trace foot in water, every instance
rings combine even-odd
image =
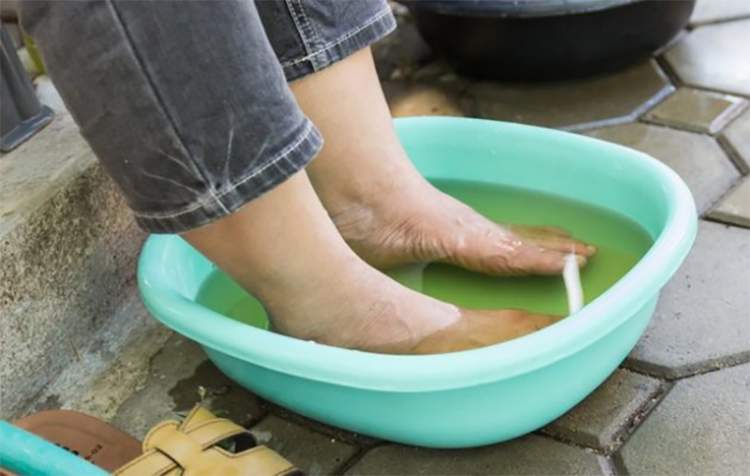
[[[263,303],[270,317],[274,330],[287,335],[330,345],[376,352],[404,354],[449,352],[486,346],[524,335],[556,322],[556,317],[533,314],[517,310],[467,310],[421,294],[402,285],[367,263],[346,244],[317,198],[305,173],[301,172],[266,194],[252,201],[233,214],[182,235],[193,245]]]

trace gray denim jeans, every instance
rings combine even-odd
[[[152,1],[118,0],[76,1],[46,0],[20,2],[23,26],[38,43],[50,75],[82,133],[106,169],[120,187],[140,226],[151,232],[183,232],[229,214],[303,168],[320,150],[323,138],[298,106],[286,83],[326,67],[388,34],[396,25],[385,0],[166,0]]]

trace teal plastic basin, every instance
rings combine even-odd
[[[476,350],[429,356],[394,356],[347,350],[295,339],[242,324],[194,302],[197,291],[215,266],[176,235],[151,236],[145,245],[139,262],[139,284],[145,304],[154,316],[172,329],[201,344],[212,361],[229,377],[259,395],[309,417],[353,431],[399,442],[430,447],[471,447],[510,439],[537,429],[566,412],[603,382],[632,349],[653,314],[659,292],[689,252],[696,233],[696,215],[692,197],[682,180],[662,163],[631,149],[574,134],[521,125],[473,119],[419,117],[396,120],[399,136],[418,169],[429,179],[452,179],[518,186],[551,193],[614,210],[638,222],[654,239],[654,244],[636,266],[608,290],[577,313],[545,329],[522,338]]]

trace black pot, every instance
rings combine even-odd
[[[548,80],[578,77],[618,69],[645,57],[669,42],[688,23],[696,0],[399,0],[410,9],[420,33],[435,52],[453,63],[459,72],[478,78],[512,80]]]

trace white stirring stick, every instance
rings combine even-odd
[[[583,301],[584,297],[580,277],[579,270],[575,253],[571,253],[567,255],[566,254],[563,272],[563,278],[566,289],[569,310],[569,314],[573,314],[578,311],[583,307]]]

